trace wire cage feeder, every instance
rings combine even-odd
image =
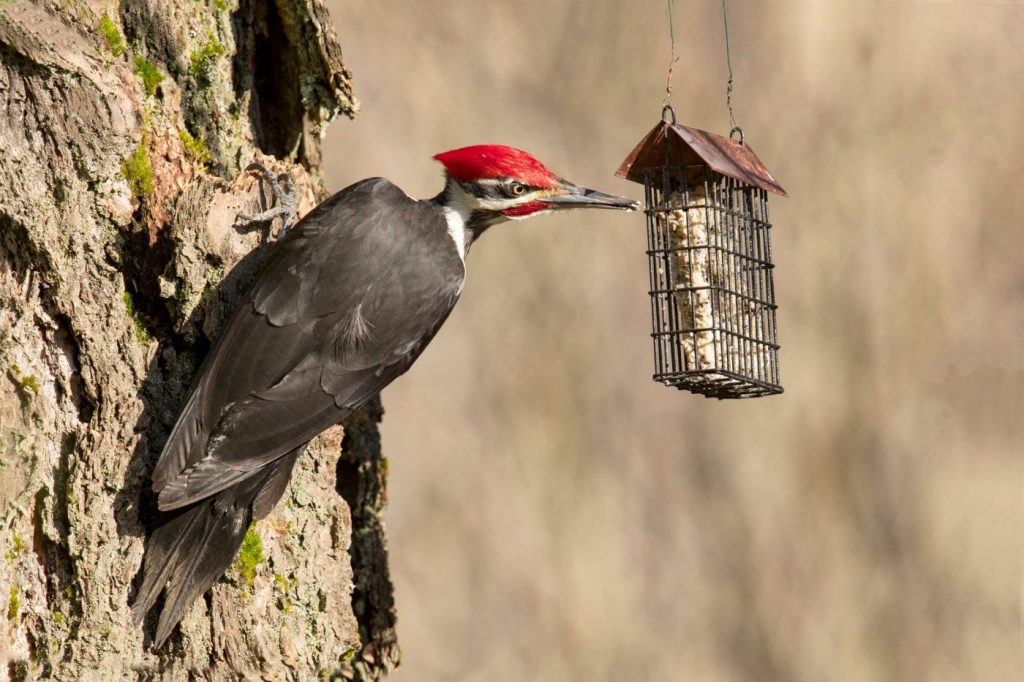
[[[635,147],[615,174],[644,185],[655,369],[654,381],[718,399],[756,397],[780,393],[776,312],[767,192],[788,196],[741,137],[737,140],[676,123],[670,106],[671,122],[663,120]]]

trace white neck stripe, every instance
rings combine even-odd
[[[449,206],[443,206],[442,209],[444,213],[447,224],[449,235],[454,242],[460,258],[464,261],[468,242],[466,225],[469,217],[469,211]]]
[[[449,195],[450,203],[442,206],[448,228],[448,232],[454,243],[461,259],[464,261],[466,253],[472,241],[472,234],[468,227],[468,223],[472,213],[472,209],[469,204],[469,198],[457,183],[451,182],[449,186]]]

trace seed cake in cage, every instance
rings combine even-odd
[[[778,347],[767,191],[786,194],[744,142],[663,121],[637,146],[619,170],[619,175],[644,184],[648,230],[655,380],[708,396],[722,398],[752,397],[782,392],[778,370]]]

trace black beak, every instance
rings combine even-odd
[[[590,189],[580,187],[564,181],[560,186],[555,189],[551,195],[543,197],[543,201],[558,209],[566,208],[594,208],[617,209],[631,211],[638,209],[640,204],[636,201]]]

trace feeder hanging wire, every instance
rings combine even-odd
[[[671,108],[672,79],[674,67],[679,60],[675,50],[673,8],[674,10],[674,0],[667,0],[666,12],[668,21],[671,55],[667,76],[665,97],[663,103],[663,111]]]
[[[727,0],[722,0],[722,9],[724,29],[724,36],[728,76],[726,92],[726,101],[729,114],[731,128],[729,136],[732,137],[734,133],[739,133],[739,141],[742,145],[744,141],[743,131],[737,124],[735,119],[732,101],[733,87],[733,73],[732,69],[729,32],[727,14]]]

